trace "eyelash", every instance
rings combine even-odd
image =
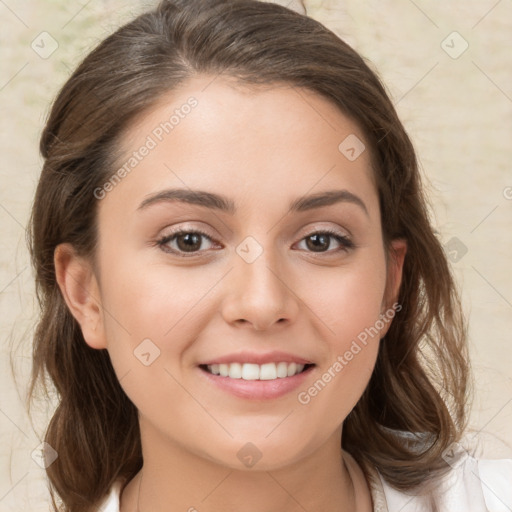
[[[158,240],[155,244],[167,253],[171,253],[183,258],[194,257],[204,251],[198,251],[187,253],[168,248],[167,244],[180,235],[187,234],[193,234],[202,236],[213,242],[214,240],[206,233],[200,230],[183,229],[164,236]],[[307,251],[316,254],[332,254],[333,252],[346,251],[355,248],[355,244],[347,237],[332,229],[326,228],[326,229],[315,231],[303,237],[300,241],[302,241],[314,235],[328,235],[340,243],[341,247],[336,250],[331,250],[316,253],[312,251]]]

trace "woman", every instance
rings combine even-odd
[[[512,500],[506,481],[512,481],[512,461],[476,461],[460,444],[467,421],[469,374],[465,324],[447,260],[428,220],[414,149],[381,83],[356,52],[318,22],[280,6],[252,1],[163,1],[103,41],[80,65],[57,96],[41,139],[44,166],[32,211],[30,244],[42,311],[35,339],[33,386],[48,373],[61,398],[44,439],[59,455],[46,469],[53,488],[67,511],[254,510],[326,510],[367,512],[371,510],[507,510]]]

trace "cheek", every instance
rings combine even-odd
[[[383,254],[381,258],[370,258],[346,269],[340,268],[309,296],[311,309],[319,312],[321,331],[320,336],[325,340],[328,349],[317,374],[317,378],[310,387],[303,389],[297,398],[300,403],[315,410],[319,417],[327,418],[332,428],[339,424],[356,404],[364,390],[373,371],[379,347],[380,331],[383,327],[381,319],[381,305],[386,283],[385,261]]]
[[[161,421],[167,422],[172,397],[172,409],[186,407],[186,397],[177,383],[182,381],[180,362],[187,345],[193,342],[198,325],[197,316],[197,303],[205,293],[205,282],[182,269],[172,269],[144,263],[127,257],[110,266],[111,271],[102,281],[102,301],[104,308],[104,323],[109,355],[120,384],[127,395],[141,413],[146,416],[162,414]]]
[[[332,350],[344,351],[350,346],[350,342],[371,327],[375,326],[380,317],[382,303],[386,282],[386,272],[384,256],[380,257],[371,257],[369,253],[367,257],[361,258],[352,265],[332,270],[325,279],[317,281],[318,286],[310,288],[308,295],[311,309],[318,315],[324,328],[323,334],[329,341]]]
[[[133,261],[129,265],[125,262],[116,266],[102,284],[102,300],[105,310],[112,314],[106,313],[106,324],[110,330],[109,335],[113,341],[120,336],[125,337],[129,332],[132,345],[145,338],[151,338],[158,345],[168,344],[172,339],[172,347],[177,347],[181,338],[186,337],[184,331],[197,327],[198,314],[201,310],[200,302],[214,283],[205,273],[182,267],[171,268],[167,266],[141,263],[140,265]],[[173,333],[183,334],[179,337]]]
[[[189,361],[185,360],[188,350],[211,319],[211,315],[205,314],[204,309],[208,304],[208,293],[219,279],[215,273],[202,271],[198,268],[160,265],[137,259],[137,254],[110,265],[111,270],[102,280],[102,302],[104,306],[104,323],[109,355],[116,373],[125,392],[141,411],[160,409],[158,395],[162,392],[166,394],[173,390],[175,402],[181,395],[177,381],[181,382]]]

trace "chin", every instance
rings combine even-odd
[[[251,471],[275,471],[286,467],[298,462],[309,453],[315,450],[314,445],[309,449],[304,444],[304,438],[294,442],[289,437],[285,440],[277,436],[275,440],[265,439],[263,435],[260,440],[248,441],[231,441],[220,454],[219,450],[215,453],[209,452],[208,457],[211,461],[234,470]]]

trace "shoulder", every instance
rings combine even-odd
[[[440,483],[435,497],[439,512],[510,512],[512,508],[512,459],[477,459],[466,453],[463,457],[459,457]],[[396,490],[392,487],[378,474],[379,482],[371,482],[372,494],[376,508],[374,512],[427,512],[429,508],[424,498]]]
[[[119,480],[116,480],[109,490],[107,495],[102,502],[99,503],[98,508],[98,512],[119,512],[120,508],[120,494],[123,482],[120,478]]]

